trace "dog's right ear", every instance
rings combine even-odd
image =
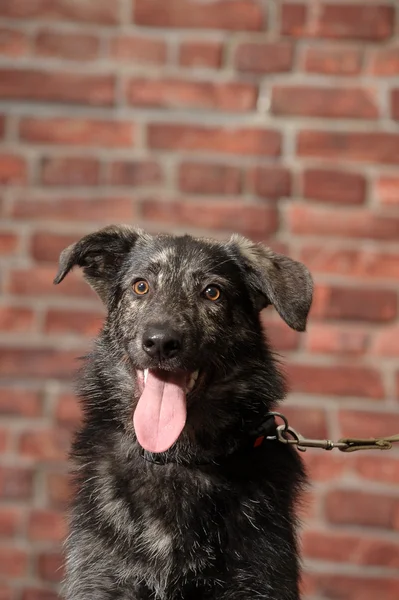
[[[60,256],[58,272],[53,282],[58,285],[75,266],[82,267],[85,279],[98,294],[103,301],[107,301],[109,285],[115,278],[116,273],[126,255],[134,246],[139,236],[145,236],[144,232],[130,227],[121,225],[122,226],[109,226],[90,234],[63,250]]]

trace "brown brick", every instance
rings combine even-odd
[[[0,413],[3,417],[8,416],[18,417],[18,416],[30,418],[36,417],[40,415],[42,411],[42,401],[39,393],[31,390],[18,387],[0,387]]]
[[[12,210],[13,217],[18,219],[38,221],[57,221],[62,222],[68,221],[73,222],[82,221],[90,223],[97,222],[110,222],[111,220],[130,221],[135,217],[135,208],[130,198],[115,196],[117,197],[71,198],[66,197],[42,198],[34,198],[27,200],[16,200]],[[43,245],[45,241],[43,238]]]
[[[284,2],[281,7],[281,33],[284,35],[296,36],[301,36],[305,34],[307,21],[307,6],[303,4]]]
[[[390,37],[393,32],[394,20],[395,14],[393,6],[383,5],[374,6],[365,4],[340,4],[327,3],[321,7],[319,18],[316,29],[317,35],[322,37],[347,39],[354,39],[376,41],[381,41]]]
[[[62,553],[58,552],[41,552],[37,559],[37,568],[39,576],[45,581],[54,583],[58,583],[62,581],[65,575],[64,564],[64,559]]]
[[[97,311],[81,311],[62,309],[50,309],[46,315],[44,328],[46,332],[52,334],[59,333],[86,335],[92,337],[96,336],[99,332],[104,320],[104,313]]]
[[[380,204],[384,205],[388,207],[395,208],[399,206],[399,177],[393,176],[387,176],[382,175],[378,179],[375,185],[375,189],[377,198]]]
[[[397,457],[383,456],[369,456],[366,457],[362,456],[357,456],[354,466],[356,473],[367,481],[384,483],[396,485],[399,479],[399,461]]]
[[[49,461],[65,461],[70,448],[71,438],[71,433],[66,429],[52,427],[48,429],[32,430],[28,429],[21,432],[18,450],[21,455],[33,459],[36,463],[38,460]]]
[[[86,74],[55,71],[44,71],[29,69],[9,69],[1,68],[0,73],[0,99],[57,102],[98,106],[113,106],[115,95],[115,80],[113,75]]]
[[[24,550],[13,547],[0,547],[0,575],[10,578],[22,577],[27,574],[28,560],[28,553]]]
[[[281,137],[279,132],[271,130],[243,128],[229,129],[221,127],[217,128],[189,125],[158,123],[149,125],[148,136],[150,148],[169,150],[173,149],[188,150],[201,150],[231,154],[241,154],[275,156],[279,155],[281,150]]]
[[[303,174],[303,196],[308,199],[319,200],[317,201],[340,204],[361,204],[365,202],[366,184],[365,177],[359,174],[335,170],[319,169],[309,168]]]
[[[153,160],[120,160],[113,162],[110,166],[110,172],[109,181],[111,184],[137,187],[151,185],[156,185],[163,182],[164,178],[162,167],[159,163]]]
[[[182,66],[194,68],[217,68],[221,67],[222,61],[223,45],[221,42],[205,41],[184,41],[180,44],[179,51],[179,64]]]
[[[357,356],[364,355],[368,348],[369,340],[369,335],[366,331],[347,326],[321,324],[313,322],[308,329],[306,339],[306,346],[309,351],[316,354],[326,354],[355,355]]]
[[[345,600],[374,600],[379,596],[385,600],[396,600],[399,593],[399,579],[390,577],[375,577],[355,575],[344,575],[340,573],[329,574],[323,573],[316,573],[313,575],[315,592],[321,595],[317,597],[330,598],[334,598]]]
[[[234,58],[234,66],[240,71],[256,73],[271,73],[286,72],[292,70],[293,56],[293,47],[291,43],[287,42],[247,42],[238,45]]]
[[[63,426],[75,428],[81,424],[82,418],[82,410],[81,405],[75,395],[69,394],[62,394],[58,399],[55,412],[56,422]],[[99,319],[103,320],[103,316],[98,315]]]
[[[8,291],[18,296],[29,297],[44,297],[48,296],[77,297],[95,298],[94,292],[91,289],[84,281],[78,272],[71,272],[61,285],[54,285],[53,280],[57,271],[57,264],[51,265],[33,267],[11,271],[7,288]]]
[[[166,6],[163,0],[136,0],[134,4],[134,21],[139,25],[155,27],[198,28],[236,30],[261,30],[264,24],[264,18],[260,7],[255,3],[249,0],[236,0],[232,3],[228,0],[211,0],[204,5],[193,0],[169,0]]]
[[[344,76],[357,75],[360,73],[362,65],[362,54],[359,49],[329,46],[311,46],[306,49],[304,61],[306,71],[312,73],[317,73],[329,75],[337,75]]]
[[[165,41],[151,38],[147,38],[138,36],[121,35],[111,39],[110,53],[112,58],[122,61],[144,64],[162,65],[166,63],[167,53],[167,46]]]
[[[25,159],[17,155],[1,153],[0,156],[0,184],[25,184],[27,181],[27,167]]]
[[[347,525],[355,525],[391,529],[394,525],[395,513],[399,507],[399,498],[392,496],[347,489],[349,490],[333,490],[327,495],[325,508],[327,520],[334,524]]]
[[[312,316],[322,317],[324,319],[344,319],[377,322],[386,322],[391,321],[397,316],[397,306],[398,300],[396,291],[392,290],[370,288],[366,288],[358,286],[352,288],[335,286],[318,285],[315,290],[312,308]]]
[[[20,30],[11,29],[6,27],[0,27],[0,55],[3,55],[11,57],[20,57],[26,55],[29,49],[29,39],[27,34]]]
[[[2,0],[0,7],[0,16],[13,18],[32,19],[66,20],[110,25],[118,23],[119,19],[119,0],[110,3],[109,0],[86,0],[82,3],[75,0],[37,0],[33,1],[19,0]]]
[[[294,115],[314,117],[343,118],[376,119],[379,113],[377,103],[377,97],[376,90],[361,88],[347,88],[335,86],[330,88],[325,87],[289,85],[287,86],[279,85],[273,87],[271,108],[273,113],[280,115]]]
[[[15,253],[17,251],[19,243],[19,236],[13,232],[7,231],[0,231],[0,256],[3,256]]]
[[[20,137],[25,141],[35,143],[88,146],[111,148],[116,147],[128,147],[132,146],[134,139],[134,125],[130,122],[64,118],[35,118],[22,118],[20,126]]]
[[[199,194],[239,194],[241,190],[241,171],[239,168],[220,164],[211,163],[183,162],[179,168],[179,189],[184,192]]]
[[[135,106],[163,107],[174,108],[190,108],[213,109],[239,112],[253,110],[256,104],[257,96],[257,86],[247,83],[222,83],[191,81],[169,78],[157,79],[135,78],[128,81],[126,92],[128,102]]]
[[[15,377],[49,378],[70,379],[78,367],[77,357],[82,354],[77,350],[73,351],[56,348],[28,348],[2,347],[0,350],[0,373],[2,376]]]
[[[387,329],[382,329],[376,332],[374,338],[374,343],[372,347],[371,352],[378,356],[393,357],[399,357],[399,327],[392,326]]]
[[[59,508],[65,508],[69,506],[72,494],[73,482],[68,474],[57,470],[57,471],[46,473],[46,478],[45,480],[47,496],[49,500],[49,505]]]
[[[82,61],[94,59],[98,57],[99,47],[99,39],[96,35],[62,31],[53,29],[43,29],[38,32],[35,41],[35,52],[38,56],[64,58],[63,59]]]
[[[275,166],[256,167],[249,172],[248,177],[251,190],[253,190],[256,195],[274,200],[291,195],[291,176],[289,170],[283,167],[275,165]]]
[[[19,508],[4,506],[0,507],[0,537],[4,545],[4,539],[15,537],[22,525],[22,520],[23,515],[21,509]],[[0,599],[3,600],[1,584],[0,587]]]
[[[43,184],[51,186],[63,185],[70,186],[75,186],[98,185],[100,176],[100,164],[97,159],[85,157],[65,157],[55,158],[45,157],[41,163],[41,180]]]
[[[343,410],[339,412],[340,437],[356,437],[360,438],[381,437],[387,436],[399,431],[399,414],[396,412],[383,412],[352,410]]]
[[[24,331],[29,332],[33,330],[35,321],[35,315],[32,309],[6,305],[2,305],[0,308],[0,332],[22,332]]]
[[[33,472],[26,468],[22,468],[15,466],[10,467],[0,466],[0,498],[3,500],[27,500],[31,499],[33,492]]]
[[[399,46],[384,48],[379,48],[375,49],[371,59],[370,71],[374,75],[384,77],[391,77],[399,75]]]
[[[32,588],[28,588],[23,590],[21,600],[59,600],[59,595],[55,592],[49,591],[48,589]]]
[[[66,537],[68,531],[65,514],[47,510],[39,510],[35,509],[30,513],[28,525],[28,535],[30,540],[35,541],[43,541],[62,542]]]
[[[397,120],[399,120],[399,89],[393,89],[391,93],[391,109],[392,117]]]

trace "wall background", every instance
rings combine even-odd
[[[292,390],[285,409],[295,427],[310,436],[379,435],[399,432],[399,334],[398,311],[399,267],[399,5],[394,1],[142,0],[0,0],[0,52],[0,212],[1,298],[0,313],[0,600],[53,600],[62,574],[60,544],[66,533],[65,504],[68,493],[65,458],[79,413],[70,385],[77,361],[100,326],[102,311],[98,301],[76,272],[57,288],[52,285],[59,251],[80,236],[110,222],[138,223],[152,231],[163,230],[225,236],[236,230],[306,262],[318,283],[308,333],[299,335],[288,329],[269,309],[264,316],[272,342],[284,358]],[[314,484],[308,495],[303,541],[306,558],[305,588],[307,600],[396,600],[399,595],[399,450],[386,454],[329,454],[316,451],[305,454]]]

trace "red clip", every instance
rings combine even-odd
[[[266,436],[261,436],[257,438],[256,439],[253,446],[255,448],[261,446],[264,441],[265,437]]]

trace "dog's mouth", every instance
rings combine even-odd
[[[187,396],[194,388],[198,379],[199,371],[190,372],[184,371],[172,372],[159,369],[147,369],[137,372],[139,385],[142,391],[141,395],[134,413],[133,422],[138,441],[145,450],[157,453],[167,451],[177,440],[186,424],[187,410]]]

